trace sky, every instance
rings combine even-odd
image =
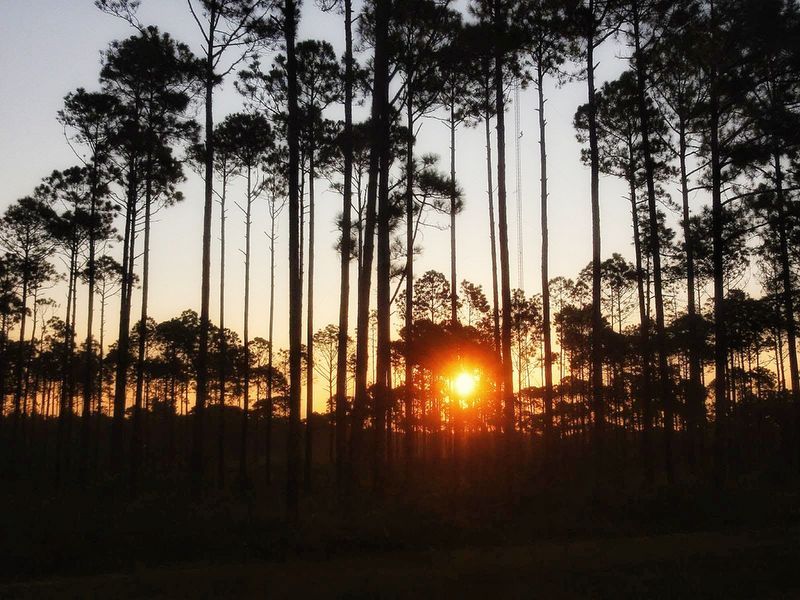
[[[134,34],[128,23],[97,11],[92,0],[0,0],[4,15],[0,23],[0,159],[0,211],[29,192],[54,169],[64,169],[77,162],[55,117],[66,94],[78,87],[97,89],[101,52],[111,42]],[[591,258],[591,223],[588,168],[583,165],[571,121],[577,107],[586,101],[586,82],[574,80],[558,88],[552,80],[545,85],[547,129],[551,276],[575,277]],[[201,236],[203,192],[200,177],[187,169],[188,180],[182,185],[185,201],[156,215],[151,236],[150,315],[158,321],[173,317],[188,307],[199,311]],[[512,286],[531,294],[540,292],[540,225],[538,119],[534,89],[520,91],[519,132],[522,215],[517,214],[515,112],[513,105],[506,114],[507,178]],[[483,124],[475,129],[460,128],[456,141],[456,177],[464,192],[464,210],[457,218],[458,280],[466,279],[481,284],[491,298],[487,190]],[[342,201],[325,180],[316,181],[317,196],[315,326],[320,329],[338,319],[339,260],[335,250],[335,219]],[[604,258],[616,252],[632,258],[631,220],[624,182],[603,176],[600,182],[602,250]],[[250,335],[266,337],[268,308],[268,261],[266,200],[260,201],[254,208]],[[226,267],[226,326],[241,332],[243,319],[244,225],[241,213],[233,206],[228,212]],[[201,37],[183,0],[143,0],[139,16],[144,25],[154,24],[199,53]],[[340,54],[345,45],[341,15],[321,12],[313,2],[305,0],[298,39],[326,39]],[[281,347],[288,345],[286,210],[278,231],[275,345]],[[414,264],[418,275],[431,268],[449,274],[449,230],[426,228],[420,241],[423,251]],[[443,170],[449,165],[449,136],[445,125],[433,118],[423,121],[416,151],[440,155]],[[617,77],[625,67],[624,48],[611,41],[599,51],[598,83]],[[244,107],[230,76],[215,97],[215,122]],[[213,246],[211,315],[216,322],[218,313],[219,211],[215,205]],[[118,298],[110,306],[105,339],[115,339]],[[523,282],[517,277],[517,230],[520,221],[523,241]],[[55,287],[56,313],[62,316],[66,291]],[[229,198],[245,195],[241,180],[230,187]],[[364,118],[368,107],[356,109],[356,120]],[[138,315],[139,294],[134,295],[133,316]],[[201,118],[202,105],[194,108]],[[351,305],[355,307],[355,285]]]

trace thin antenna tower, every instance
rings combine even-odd
[[[523,226],[523,209],[522,194],[521,171],[521,140],[522,134],[521,130],[520,107],[520,91],[519,80],[517,79],[514,85],[514,110],[515,134],[516,197],[517,227],[517,262],[518,274],[517,285],[519,289],[524,289]]]

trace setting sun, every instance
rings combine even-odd
[[[476,379],[471,373],[463,372],[456,376],[453,382],[453,388],[458,396],[465,397],[472,394],[476,386]]]

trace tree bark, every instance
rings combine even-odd
[[[694,259],[694,245],[690,219],[688,178],[686,160],[687,154],[686,127],[684,117],[679,115],[679,158],[682,206],[683,232],[686,248],[687,292],[687,312],[689,320],[689,332],[690,342],[688,354],[689,369],[688,394],[687,392],[689,437],[689,462],[695,465],[702,440],[701,434],[705,421],[705,391],[701,379],[702,366],[696,342],[697,334],[697,311],[695,299],[696,277]]]
[[[196,380],[196,397],[190,468],[192,483],[195,492],[199,492],[202,485],[204,474],[204,427],[208,380],[208,355],[210,320],[209,316],[210,304],[211,232],[213,197],[214,138],[213,125],[213,90],[216,80],[214,69],[214,42],[218,17],[216,3],[210,3],[207,40],[207,51],[205,59],[205,171],[202,244],[201,303]]]
[[[373,80],[373,94],[371,110],[371,124],[367,195],[361,270],[359,274],[357,314],[355,390],[350,446],[349,450],[350,460],[348,480],[353,483],[355,472],[355,462],[359,460],[363,443],[363,426],[368,402],[367,375],[369,364],[369,308],[375,238],[376,212],[380,171],[380,148],[383,131],[380,121],[385,111],[385,97],[379,90],[388,67],[385,43],[377,43],[378,32],[383,37],[382,29],[386,26],[382,21],[380,28],[376,22],[375,66]],[[377,0],[376,18],[386,10],[386,0]]]
[[[487,98],[487,106],[485,118],[485,133],[487,172],[487,189],[489,214],[490,240],[490,250],[492,270],[492,296],[493,300],[492,309],[493,333],[494,348],[496,353],[500,356],[500,330],[499,307],[499,297],[497,267],[496,230],[494,208],[494,196],[492,172],[492,161],[490,131],[490,120],[488,106],[489,99]]]
[[[131,299],[133,275],[131,258],[135,250],[135,222],[137,210],[136,206],[137,202],[135,158],[130,158],[126,207],[126,221],[123,242],[122,277],[120,296],[120,312],[117,343],[117,356],[111,442],[111,470],[119,474],[122,468],[124,427],[126,400]]]
[[[655,192],[655,180],[654,165],[650,145],[650,126],[646,95],[647,68],[641,47],[640,32],[639,0],[633,0],[632,7],[638,109],[642,140],[642,147],[645,164],[645,172],[648,200],[651,252],[653,263],[653,272],[656,318],[656,347],[658,356],[659,394],[664,412],[664,456],[667,479],[670,484],[674,482],[674,469],[672,451],[673,423],[673,413],[666,343],[665,325],[659,229]]]
[[[344,464],[347,439],[346,407],[347,397],[347,367],[349,299],[350,292],[351,220],[353,166],[352,114],[353,92],[353,51],[352,28],[352,0],[344,0],[345,42],[344,108],[345,114],[343,144],[344,172],[343,193],[340,302],[339,315],[339,326],[337,344],[336,394],[335,405],[336,473],[340,490],[344,480]]]
[[[376,273],[377,299],[377,376],[374,399],[373,472],[373,488],[380,496],[383,492],[386,462],[386,412],[389,407],[389,397],[391,393],[390,328],[391,301],[390,280],[390,227],[389,172],[391,163],[390,148],[391,141],[390,134],[389,80],[388,39],[391,5],[389,0],[378,0],[376,10],[376,53],[381,46],[380,61],[376,55],[376,80],[379,84],[374,90],[379,96],[382,109],[379,116],[380,137],[377,141],[379,150],[379,173],[377,238],[377,269]]]
[[[220,260],[219,307],[219,397],[218,406],[219,410],[217,439],[218,451],[218,486],[223,489],[225,482],[225,423],[227,360],[227,338],[225,334],[225,263],[226,241],[226,208],[227,176],[223,167],[222,182],[222,187],[220,199]]]
[[[552,454],[553,446],[552,429],[553,394],[551,325],[550,310],[549,272],[548,203],[545,103],[543,87],[543,74],[541,60],[537,61],[537,80],[539,124],[540,168],[541,234],[541,264],[543,335],[544,357],[544,427],[545,459],[549,465],[553,465]]]
[[[721,194],[722,180],[719,134],[720,104],[716,59],[712,59],[709,81],[709,115],[712,191],[713,286],[714,290],[714,331],[715,345],[714,349],[715,371],[714,393],[715,397],[714,477],[716,487],[722,487],[726,478],[727,464],[727,423],[728,419],[727,380],[727,330],[724,311],[725,305],[723,243],[723,210]],[[712,38],[716,25],[715,7],[712,0],[710,8]]]
[[[449,130],[450,128],[450,183],[451,187],[450,194],[450,261],[451,275],[450,279],[451,287],[451,296],[450,300],[451,316],[451,324],[454,325],[458,323],[457,302],[457,283],[456,268],[457,264],[456,255],[456,203],[457,199],[456,194],[456,168],[455,164],[456,156],[456,146],[455,133],[456,127],[454,109],[454,104],[451,104],[450,109]]]
[[[143,431],[143,423],[142,406],[144,387],[144,370],[146,354],[146,338],[148,307],[149,277],[149,253],[152,193],[151,189],[152,181],[149,171],[147,175],[145,198],[144,246],[143,251],[142,278],[142,292],[141,311],[139,325],[138,352],[136,366],[136,383],[131,444],[131,470],[130,477],[131,491],[134,496],[138,492],[142,457]],[[148,156],[148,171],[151,162]]]
[[[503,394],[503,426],[506,442],[506,465],[510,470],[513,451],[514,416],[513,367],[511,347],[511,303],[508,238],[506,185],[505,170],[505,123],[504,118],[505,108],[504,83],[504,60],[502,42],[505,36],[505,14],[502,8],[502,0],[493,0],[494,9],[495,61],[493,78],[495,97],[495,108],[497,123],[497,169],[498,191],[498,220],[502,314],[501,338]]]
[[[404,402],[404,423],[405,475],[407,479],[411,474],[411,463],[413,459],[413,399],[414,375],[413,361],[409,353],[413,337],[413,324],[414,234],[414,177],[415,173],[414,150],[415,144],[413,110],[414,86],[410,75],[407,82],[406,103],[407,114],[406,119],[407,132],[406,149],[406,194],[405,205],[406,217],[406,249],[407,255],[405,281],[405,335],[407,347],[404,365],[405,369]]]
[[[592,229],[592,290],[591,351],[592,403],[594,415],[593,437],[595,461],[600,468],[604,464],[605,406],[603,395],[603,352],[602,345],[603,327],[601,307],[601,248],[599,192],[599,160],[597,130],[594,71],[594,48],[595,42],[594,3],[590,0],[590,23],[587,35],[587,80],[589,112],[588,117],[590,153],[590,172]]]
[[[276,199],[273,194],[272,201],[272,206],[270,210],[270,267],[268,333],[268,368],[265,440],[265,475],[267,484],[271,484],[272,438],[273,404],[273,354],[275,278],[275,249]]]
[[[649,484],[653,480],[652,430],[653,422],[651,388],[652,381],[649,324],[646,306],[644,272],[642,265],[642,254],[637,205],[633,140],[629,140],[629,160],[630,164],[628,176],[635,258],[636,278],[640,326],[639,331],[641,348],[640,353],[642,380],[640,395],[641,401],[642,427],[642,456],[645,479]]]
[[[778,209],[778,229],[779,237],[782,291],[781,291],[787,337],[792,402],[795,413],[795,437],[797,465],[800,469],[800,378],[798,374],[798,365],[793,291],[791,279],[792,275],[789,254],[785,196],[783,182],[783,173],[781,163],[781,154],[777,149],[777,144],[775,144],[774,159],[775,180]]]
[[[295,44],[297,23],[295,0],[284,0],[284,32],[287,62],[287,87],[289,170],[288,178],[289,198],[289,308],[290,378],[289,423],[287,445],[287,477],[286,498],[287,516],[295,523],[299,518],[299,472],[302,448],[300,442],[301,371],[302,287],[300,272],[300,234],[299,159],[299,131],[297,65]]]
[[[308,245],[308,282],[307,323],[306,400],[306,425],[305,448],[304,479],[306,490],[310,492],[312,485],[313,427],[314,364],[313,338],[314,334],[313,308],[314,300],[314,280],[315,206],[314,190],[315,186],[315,156],[313,123],[311,127],[309,157],[309,222]]]
[[[247,470],[247,459],[249,412],[250,360],[249,318],[250,284],[250,263],[252,194],[251,179],[251,166],[249,163],[246,167],[246,197],[245,220],[245,259],[244,292],[243,336],[244,350],[243,399],[242,423],[240,444],[239,479],[240,486],[245,489],[248,481]]]
[[[97,155],[95,154],[92,164],[90,187],[90,223],[88,244],[89,250],[87,273],[88,286],[87,295],[87,330],[85,342],[82,419],[80,478],[85,484],[87,475],[89,455],[91,409],[94,387],[93,329],[94,317],[94,300],[96,280],[96,249],[95,220],[97,216],[98,176]]]

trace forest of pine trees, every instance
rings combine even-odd
[[[7,200],[0,224],[0,422],[2,486],[29,480],[47,491],[100,486],[133,498],[154,489],[229,490],[275,503],[291,523],[304,520],[303,498],[346,499],[369,493],[378,502],[401,487],[411,494],[432,479],[443,480],[451,493],[483,487],[512,496],[528,485],[561,485],[577,478],[598,486],[624,481],[645,487],[699,483],[720,491],[763,473],[792,480],[800,469],[800,384],[797,343],[800,291],[800,4],[795,0],[320,0],[318,8],[339,16],[345,42],[343,56],[325,39],[301,39],[307,0],[188,0],[185,13],[197,51],[139,16],[148,0],[95,0],[97,10],[129,23],[130,35],[105,47],[96,80],[66,91],[56,118],[77,160],[49,173],[23,199]],[[577,274],[553,277],[550,242],[569,233],[548,226],[548,208],[563,202],[548,186],[548,109],[572,113],[575,138],[590,192],[578,205],[591,219],[591,238],[571,240],[592,260]],[[149,260],[159,214],[184,201],[188,177],[203,179],[201,244],[197,289],[181,290],[187,310],[159,323],[147,310],[161,296],[179,292],[155,287]],[[512,152],[515,143],[512,110],[530,113],[535,128],[521,140],[536,150],[537,187],[524,198],[541,218],[523,237],[542,259],[524,266],[538,293],[513,288],[515,263]],[[630,257],[607,251],[602,207],[624,202]],[[456,168],[459,153],[479,154],[485,165],[483,194],[465,191]],[[425,228],[447,231],[448,245],[437,248],[441,272],[418,266]],[[339,290],[314,287],[319,255],[337,252]],[[214,98],[223,82],[240,95],[242,110],[215,120]],[[463,239],[491,259],[491,273],[476,273],[456,252]],[[251,265],[265,266],[269,304],[251,302]],[[458,219],[465,205],[481,206],[485,231],[463,230]],[[442,136],[443,157],[422,150],[417,140],[426,128]],[[583,104],[565,107],[558,88],[568,82],[583,85]],[[244,280],[226,264],[226,246],[242,253]],[[339,207],[334,223],[318,220],[322,196]],[[486,147],[458,144],[467,127],[480,131]],[[613,80],[600,79],[597,56],[615,61]],[[337,322],[320,322],[318,307],[336,304]],[[613,198],[602,182],[618,178],[625,195]],[[515,106],[518,89],[530,90],[535,102]],[[276,295],[288,297],[288,312],[276,310]],[[321,235],[335,230],[335,247]]]

